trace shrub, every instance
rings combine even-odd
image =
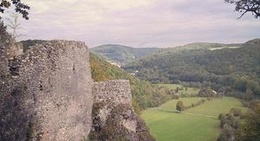
[[[183,100],[182,102],[181,100],[177,102],[176,106],[176,110],[179,111],[184,111],[185,109],[185,105],[184,107]]]
[[[226,116],[222,113],[220,114],[219,114],[218,118],[219,120],[223,120],[225,117]]]
[[[241,115],[242,113],[241,109],[236,108],[232,108],[230,111],[230,113],[234,113],[232,114],[237,117]]]

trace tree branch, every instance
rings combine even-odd
[[[254,17],[256,18],[260,17],[260,0],[223,0],[228,3],[236,5],[235,6],[235,11],[241,12],[242,14],[236,19],[239,19],[245,15],[247,13],[251,12]]]

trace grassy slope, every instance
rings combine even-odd
[[[245,110],[240,103],[238,99],[226,97],[222,99],[211,100],[213,101],[207,101],[203,104],[194,108],[189,109],[183,113],[176,113],[168,111],[161,111],[154,109],[150,109],[143,111],[141,116],[145,120],[149,127],[151,132],[158,141],[169,141],[173,140],[178,141],[215,141],[217,138],[220,132],[218,127],[219,121],[217,118],[220,113],[227,113],[231,108],[236,107]],[[158,107],[160,108],[165,109],[171,109],[175,110],[175,104],[177,100],[172,100]],[[193,98],[183,98],[184,103],[190,101],[197,101]]]

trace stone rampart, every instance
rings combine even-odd
[[[89,60],[89,53],[87,48],[83,42],[54,40],[44,42],[36,45],[22,54],[19,46],[8,49],[0,50],[0,55],[5,54],[5,56],[1,56],[0,60],[1,70],[5,73],[1,73],[0,86],[0,141],[74,141],[91,140],[95,141],[104,140],[111,140],[148,141],[154,141],[149,132],[144,122],[133,110],[130,84],[128,80],[114,80],[102,82],[92,82]]]
[[[17,56],[9,62],[9,69],[10,73],[1,80],[0,89],[1,87],[0,102],[0,135],[1,133],[0,140],[17,141],[17,140],[26,141],[34,141],[38,140],[51,141],[77,141],[82,140],[87,137],[90,130],[92,122],[91,118],[91,114],[93,102],[92,89],[92,82],[89,63],[89,54],[86,46],[82,42],[66,41],[49,41],[46,43],[37,45],[24,54]]]
[[[119,104],[127,104],[132,105],[132,98],[130,84],[129,80],[109,80],[111,81],[95,82],[95,83],[93,87],[94,99],[94,103],[99,103],[103,102],[110,105],[116,106]]]

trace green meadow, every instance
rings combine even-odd
[[[246,108],[242,107],[242,105],[238,99],[229,97],[219,98],[221,99],[214,99],[210,101],[207,101],[201,105],[192,108],[180,113],[175,113],[175,107],[178,100],[182,100],[184,103],[184,105],[189,105],[203,99],[198,97],[192,98],[181,98],[177,100],[172,100],[167,102],[156,108],[148,109],[142,112],[142,117],[145,121],[150,129],[153,136],[159,141],[215,141],[220,133],[218,115],[221,113],[228,113],[231,108],[239,108],[246,112]]]

